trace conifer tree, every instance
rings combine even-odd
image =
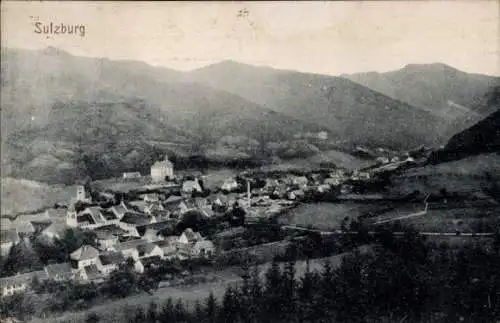
[[[186,316],[186,311],[184,305],[184,304],[181,299],[178,299],[174,307],[174,322],[183,322],[186,320],[187,314]]]
[[[212,292],[211,292],[206,300],[205,313],[206,311],[207,322],[211,323],[215,323],[218,310],[217,300],[215,298]]]
[[[157,304],[153,301],[152,301],[149,306],[147,316],[147,322],[152,323],[156,323],[157,319]]]
[[[172,298],[169,297],[163,305],[161,310],[160,317],[160,322],[165,323],[173,322],[172,321],[174,318],[174,306]]]

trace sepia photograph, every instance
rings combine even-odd
[[[500,0],[464,1],[52,1],[1,1],[0,323],[500,323]]]

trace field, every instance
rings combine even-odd
[[[440,190],[444,188],[449,192],[453,192],[475,194],[483,194],[485,188],[492,184],[492,181],[500,182],[500,178],[493,175],[500,174],[500,154],[487,154],[451,162],[411,169],[395,179],[391,190],[394,195],[405,195],[417,191],[428,193],[440,194]],[[487,172],[494,176],[489,182],[486,177]]]
[[[428,232],[452,232],[459,231],[464,233],[483,232],[493,232],[495,228],[500,228],[500,207],[493,207],[484,209],[470,208],[443,209],[435,210],[430,209],[425,216],[418,217],[401,220],[401,224],[411,226],[419,231]]]
[[[294,225],[328,230],[333,229],[340,229],[341,222],[345,217],[349,217],[349,219],[355,219],[364,213],[377,211],[387,207],[389,205],[382,203],[317,203],[313,204],[302,204],[292,210],[281,218],[281,222],[286,225]]]
[[[68,186],[62,185],[50,185],[29,180],[8,178],[1,178],[1,215],[14,215],[23,212],[31,212],[52,206],[56,203],[68,203],[71,194]]]

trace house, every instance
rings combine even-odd
[[[207,240],[202,240],[194,243],[193,247],[191,249],[191,256],[197,258],[210,258],[214,256],[215,254],[215,249],[214,245],[211,241]]]
[[[99,251],[93,247],[89,245],[84,245],[70,254],[70,258],[75,264],[77,269],[81,269],[87,266],[92,265],[97,265],[99,260],[98,258],[99,254]]]
[[[337,178],[327,178],[324,180],[324,184],[329,185],[340,185],[342,181]]]
[[[136,212],[127,212],[119,222],[119,226],[125,230],[127,230],[131,228],[134,228],[138,226],[145,225],[156,222],[156,221],[153,216],[140,213]]]
[[[47,274],[43,271],[34,271],[36,272],[31,272],[3,278],[0,278],[0,282],[1,294],[3,297],[10,296],[15,294],[24,292],[30,289],[34,280],[36,279],[42,281],[47,279]]]
[[[182,192],[190,194],[190,193],[197,192],[201,192],[203,191],[201,185],[200,185],[198,180],[187,180],[189,181],[185,181],[182,186]]]
[[[101,210],[101,214],[105,221],[105,225],[109,225],[118,224],[118,223],[120,220],[120,219],[110,208],[108,209],[103,209]]]
[[[146,209],[148,204],[146,201],[141,200],[139,201],[135,201],[129,202],[130,206],[135,209],[135,211],[142,213],[146,213]]]
[[[101,207],[96,206],[91,207],[87,207],[82,211],[78,213],[72,210],[68,210],[66,221],[67,225],[71,227],[78,227],[84,229],[93,229],[106,224],[106,218],[103,216]]]
[[[176,196],[171,196],[164,202],[163,206],[166,211],[170,212],[170,214],[174,214],[176,215],[181,214],[185,212],[189,209],[185,202],[185,198],[180,197]]]
[[[190,244],[194,243],[203,239],[200,233],[199,232],[195,232],[190,228],[189,228],[185,230],[184,231],[178,239],[179,243],[184,244]]]
[[[165,159],[162,161],[158,161],[156,162],[151,166],[150,173],[153,182],[158,182],[165,181],[166,178],[174,178],[173,165],[168,159],[168,156],[165,156]]]
[[[331,186],[327,184],[322,184],[324,185],[318,185],[316,188],[316,190],[320,193],[328,192],[331,188]]]
[[[105,253],[104,253],[99,256],[99,258],[101,265],[101,272],[106,275],[108,275],[119,268],[120,264],[124,263],[126,260],[122,253],[120,252],[113,251]]]
[[[379,164],[388,164],[389,162],[389,158],[382,156],[376,158],[376,162]]]
[[[112,211],[118,219],[121,219],[125,214],[126,213],[130,211],[125,203],[125,202],[122,201],[119,205],[113,206],[110,209],[111,213]]]
[[[92,203],[92,199],[89,192],[87,191],[83,185],[76,185],[72,187],[71,186],[70,190],[72,198],[71,199],[70,204],[74,204],[77,202],[88,203],[88,204]]]
[[[123,179],[133,179],[140,178],[141,176],[140,172],[124,172],[122,176]]]
[[[98,233],[99,232],[105,232],[117,237],[124,236],[128,234],[128,231],[124,230],[117,225],[115,224],[112,224],[108,225],[102,226],[94,230],[94,232]]]
[[[138,246],[137,245],[138,254],[139,258],[150,257],[157,256],[163,258],[163,251],[160,247],[153,243],[149,242],[150,243],[145,243]]]
[[[228,180],[227,178],[221,186],[221,189],[224,191],[228,192],[232,192],[232,191],[237,189],[238,188],[238,184],[236,180],[233,178],[229,178]]]
[[[150,256],[152,257],[147,257],[141,258],[141,262],[143,265],[145,269],[152,268],[160,268],[164,265],[162,257],[158,256]]]
[[[147,244],[148,242],[147,240],[139,239],[134,239],[136,240],[131,240],[124,242],[115,245],[114,249],[119,252],[126,258],[131,258],[135,260],[139,259],[139,253],[138,246],[142,245],[143,244]]]
[[[168,259],[172,259],[177,257],[177,252],[179,243],[178,241],[178,237],[174,236],[170,236],[165,238],[165,240],[155,242],[156,245],[161,248],[163,253],[164,257]]]
[[[328,138],[328,133],[325,131],[321,131],[317,133],[317,139],[322,140],[327,140]]]
[[[292,181],[292,185],[298,186],[299,188],[303,188],[307,187],[308,183],[308,179],[304,176],[296,176],[298,177],[293,177],[291,183]]]
[[[46,224],[42,230],[41,229],[40,235],[45,237],[49,239],[50,240],[60,239],[63,237],[67,227],[65,223],[60,221],[48,221],[50,222],[46,222]]]
[[[98,195],[101,200],[106,202],[115,204],[116,203],[116,199],[115,194],[108,192],[99,192]]]
[[[4,256],[8,255],[10,251],[13,246],[20,242],[20,239],[16,228],[11,229],[3,230],[3,227],[1,231],[0,229],[0,251],[2,256]]]
[[[145,268],[144,267],[144,266],[141,260],[140,259],[136,259],[134,262],[134,263],[133,267],[135,271],[139,273],[143,273]]]
[[[359,172],[358,177],[361,180],[369,180],[370,178],[370,173],[366,172]]]
[[[165,210],[165,209],[161,203],[157,202],[151,202],[148,204],[146,204],[146,206],[144,210],[144,213],[154,215],[159,214],[157,213],[164,214],[164,213],[168,214],[168,212],[164,212]]]
[[[101,272],[96,264],[92,264],[84,267],[82,271],[82,277],[84,281],[92,281],[98,283],[103,282],[105,278],[105,275]]]
[[[151,242],[159,240],[163,240],[167,236],[173,234],[177,221],[170,219],[166,219],[168,220],[158,221],[158,222],[136,227],[138,233],[142,238]]]
[[[156,193],[151,193],[147,194],[143,194],[139,195],[139,198],[146,202],[159,202],[159,195]]]
[[[96,237],[97,242],[99,246],[99,249],[103,250],[107,250],[113,248],[118,242],[118,237],[114,235],[108,231],[102,231],[98,230],[100,231],[95,231]]]
[[[56,281],[62,281],[74,279],[76,275],[77,271],[72,267],[71,263],[67,262],[66,263],[52,264],[45,266],[44,270],[47,274],[48,278],[53,280]]]

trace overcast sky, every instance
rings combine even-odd
[[[442,62],[465,71],[496,75],[500,75],[500,38],[499,1],[395,2],[370,1],[366,2],[276,2],[164,3],[102,2],[98,3],[78,2],[34,2],[28,3],[2,2],[1,37],[2,46],[33,49],[55,46],[76,55],[140,60],[152,64],[182,70],[189,70],[227,59],[258,65],[265,65],[279,68],[334,75],[374,70],[383,72],[400,68],[409,63],[423,63]],[[65,35],[48,36],[35,33],[36,21],[46,24],[85,24],[85,36]]]

